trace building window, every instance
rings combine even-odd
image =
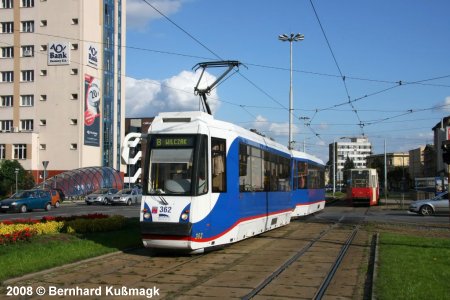
[[[20,106],[25,106],[27,107],[34,106],[34,95],[20,95],[21,99]]]
[[[70,146],[70,150],[77,150],[77,144],[75,143],[71,143]]]
[[[22,7],[34,7],[34,0],[21,0]]]
[[[77,75],[78,73],[78,69],[74,68],[75,69],[71,69],[71,75]]]
[[[12,22],[2,22],[1,25],[1,33],[13,33],[14,29],[14,23]]]
[[[6,95],[4,96],[0,96],[0,107],[12,107],[13,105],[13,96],[11,95]]]
[[[27,119],[28,120],[23,120],[19,121],[22,123],[20,123],[21,125],[20,129],[23,131],[33,131],[33,120]]]
[[[27,46],[22,46],[21,48],[22,52],[22,56],[25,57],[33,57],[34,55],[34,46],[32,45],[25,45]]]
[[[40,101],[47,101],[47,95],[40,95]]]
[[[78,25],[78,18],[73,18],[72,21],[72,25]]]
[[[24,82],[33,82],[34,80],[34,70],[24,70],[26,71],[21,71],[21,81]]]
[[[40,126],[46,126],[46,119],[41,119],[40,122]]]
[[[41,76],[47,76],[47,70],[41,70],[40,73]]]
[[[5,144],[0,144],[0,159],[5,159]]]
[[[71,94],[71,100],[77,100],[78,98],[78,94]]]
[[[1,50],[1,58],[13,58],[14,56],[14,48],[12,47],[2,47]]]
[[[13,0],[2,0],[1,3],[2,7],[1,5],[1,8],[9,9],[13,8]]]
[[[72,44],[71,45],[71,50],[78,50],[78,44],[76,43]]]
[[[30,32],[30,33],[34,32],[34,21],[22,21],[21,24],[21,32]]]
[[[47,45],[41,45],[40,47],[40,51],[47,51]]]
[[[46,27],[47,25],[47,20],[41,20],[40,23],[41,28],[42,27]]]
[[[14,72],[12,71],[3,71],[5,72],[1,72],[1,82],[13,82],[14,74]]]
[[[39,149],[42,150],[46,150],[46,144],[40,144]]]
[[[2,131],[6,131],[8,132],[12,130],[12,126],[13,122],[12,120],[0,120],[0,130]]]
[[[77,125],[77,119],[71,119],[70,122],[71,125]]]
[[[26,154],[27,150],[26,144],[14,144],[13,146],[13,150],[14,154],[13,159],[25,159],[27,158]]]

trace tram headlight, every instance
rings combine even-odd
[[[181,219],[184,221],[186,221],[187,220],[189,216],[188,213],[182,213],[181,215]]]
[[[151,213],[147,212],[145,212],[143,216],[145,220],[146,219],[148,219],[146,220],[151,219]]]

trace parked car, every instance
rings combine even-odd
[[[16,193],[9,198],[0,201],[0,211],[5,212],[10,211],[14,211],[24,213],[30,210],[41,209],[50,210],[52,206],[51,203],[51,196],[49,191],[43,190],[24,190]]]
[[[90,194],[85,197],[85,202],[87,205],[96,204],[101,204],[105,205],[109,203],[109,201],[111,201],[113,195],[117,193],[118,191],[117,189],[113,188],[102,188],[98,190],[97,190]]]
[[[64,193],[59,189],[52,189],[48,190],[51,196],[51,205],[55,207],[56,208],[58,208],[65,198]]]
[[[124,204],[128,205],[128,206],[133,204],[140,203],[142,195],[139,191],[138,189],[123,189],[116,194],[112,196],[112,199],[110,200],[110,204]]]
[[[422,215],[431,215],[441,213],[449,213],[450,211],[449,206],[448,193],[447,191],[439,194],[433,198],[424,200],[419,200],[411,202],[409,209],[410,212],[418,213]]]

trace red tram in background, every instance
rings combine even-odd
[[[353,169],[347,170],[347,199],[351,201],[352,204],[369,204],[370,206],[377,205],[379,200],[379,184],[377,170],[368,168],[364,168],[362,169]]]

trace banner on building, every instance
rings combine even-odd
[[[85,94],[84,101],[85,105],[84,116],[84,144],[91,146],[100,146],[100,90],[99,81],[94,77],[85,73],[84,87],[85,85]]]
[[[87,61],[87,65],[96,69],[98,69],[99,53],[97,46],[87,43],[86,45]]]
[[[53,42],[48,44],[48,65],[68,65],[70,62],[70,43],[68,42]]]

